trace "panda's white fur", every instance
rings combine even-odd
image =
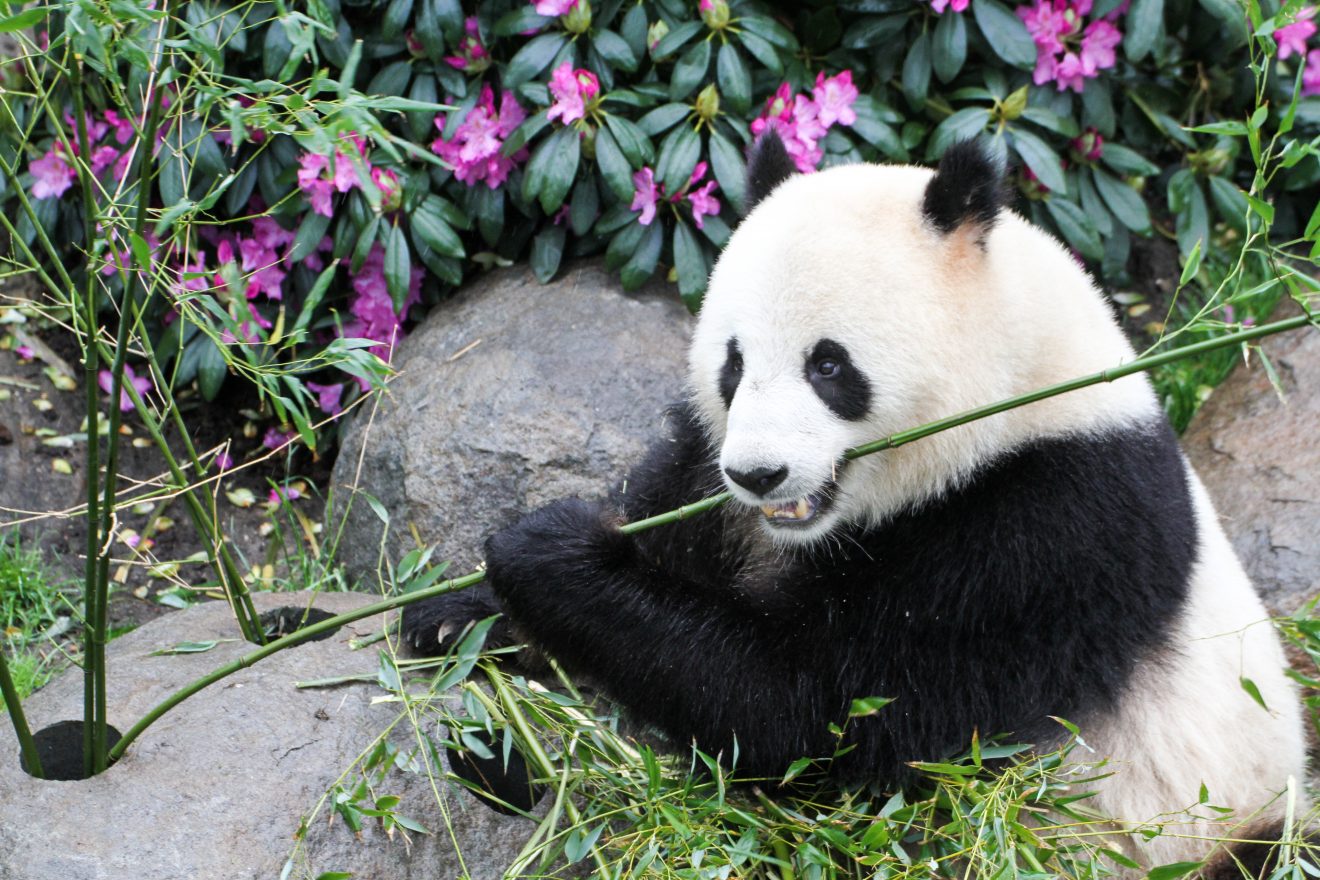
[[[746,220],[717,263],[689,355],[693,397],[720,454],[720,466],[743,469],[786,462],[790,476],[774,498],[803,497],[829,481],[844,449],[953,414],[1130,361],[1136,356],[1085,270],[1053,237],[1006,210],[988,231],[972,223],[947,234],[922,221],[921,203],[933,172],[923,168],[853,165],[791,178],[775,188]],[[1081,731],[1091,759],[1107,759],[1110,773],[1093,805],[1128,826],[1169,823],[1164,833],[1142,845],[1134,835],[1124,849],[1147,865],[1204,857],[1207,837],[1224,836],[1238,823],[1281,815],[1288,779],[1303,779],[1305,746],[1298,696],[1283,671],[1287,662],[1262,604],[1230,547],[1210,500],[1192,474],[1199,547],[1188,602],[1162,658],[1138,670],[1118,710]],[[1108,432],[1158,417],[1159,404],[1146,378],[1139,374],[1014,409],[845,466],[834,507],[807,529],[763,528],[778,542],[825,540],[841,520],[877,522],[943,492],[999,452],[1044,436]],[[864,420],[849,422],[834,416],[801,378],[802,353],[823,335],[843,341],[875,388],[872,411]],[[733,334],[741,341],[746,368],[738,394],[727,414],[716,381]],[[1168,815],[1196,805],[1203,784],[1212,804],[1233,808],[1231,817],[1198,806],[1199,824]],[[730,482],[735,497],[755,507],[765,500]],[[1268,709],[1257,704],[1239,682],[1254,681]]]

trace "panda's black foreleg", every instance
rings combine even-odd
[[[486,544],[488,581],[523,635],[571,671],[583,673],[644,720],[687,742],[694,736],[702,749],[731,756],[736,745],[740,768],[780,772],[794,757],[827,757],[834,745],[827,722],[842,719],[848,706],[835,675],[813,675],[812,669],[832,670],[834,645],[819,636],[829,624],[819,609],[799,609],[792,615],[769,615],[748,610],[724,594],[677,582],[673,571],[660,566],[619,528],[611,507],[570,498],[542,508],[492,537]]]

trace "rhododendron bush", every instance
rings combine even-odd
[[[554,277],[566,256],[602,254],[629,289],[658,275],[672,280],[690,307],[698,308],[709,266],[743,211],[744,153],[753,136],[775,130],[802,173],[856,160],[933,163],[957,139],[983,136],[1008,162],[1021,211],[1060,235],[1104,277],[1125,284],[1133,236],[1174,238],[1184,257],[1250,231],[1253,210],[1270,209],[1276,232],[1301,235],[1314,207],[1320,168],[1308,153],[1267,183],[1251,179],[1250,151],[1259,149],[1260,129],[1303,94],[1285,125],[1314,133],[1319,114],[1320,52],[1313,6],[1222,0],[852,0],[835,4],[661,0],[314,0],[293,4],[202,2],[140,5],[134,15],[112,15],[122,43],[176,13],[175,38],[190,41],[190,65],[168,76],[164,120],[153,148],[159,174],[147,247],[170,288],[150,301],[150,323],[176,384],[196,381],[210,398],[235,366],[216,347],[236,346],[250,363],[284,363],[306,404],[332,415],[366,387],[359,361],[340,363],[357,378],[306,360],[315,351],[370,352],[387,361],[421,304],[436,302],[478,270],[526,258],[542,281]],[[26,192],[49,234],[76,247],[82,242],[72,153],[80,149],[71,108],[24,102],[23,78],[42,74],[41,63],[5,66],[6,106],[0,149],[23,167]],[[93,50],[87,61],[106,86],[84,121],[99,200],[127,199],[120,189],[143,118],[139,66],[98,60]],[[128,247],[109,236],[96,255],[108,285],[120,284]],[[1248,32],[1274,36],[1278,58],[1250,57]],[[1250,116],[1256,97],[1252,68],[1264,66],[1270,111]],[[60,18],[36,38],[58,46]]]

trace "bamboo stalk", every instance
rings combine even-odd
[[[10,674],[4,649],[0,649],[0,696],[8,710],[20,747],[21,755],[26,763],[29,774],[37,778],[44,778],[44,773],[33,737],[22,709],[22,704]]]
[[[1312,324],[1320,327],[1320,317],[1300,316],[1240,331],[1154,355],[1083,377],[970,410],[854,448],[844,455],[850,459],[872,454],[1010,409],[1087,386],[1110,381],[1180,359]],[[383,600],[311,625],[276,640],[192,682],[165,699],[134,725],[110,751],[111,760],[117,760],[127,748],[149,725],[190,696],[210,685],[275,653],[345,624],[443,594],[468,588],[484,581],[485,569],[444,581],[431,587]],[[698,502],[622,526],[621,531],[631,534],[686,519],[717,507],[731,499],[729,493],[723,492]]]

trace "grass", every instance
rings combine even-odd
[[[15,533],[0,533],[0,648],[9,655],[11,671],[20,695],[25,697],[46,683],[70,662],[56,638],[67,630],[75,610],[69,598],[74,585],[56,576],[44,565],[40,552],[26,547]]]

